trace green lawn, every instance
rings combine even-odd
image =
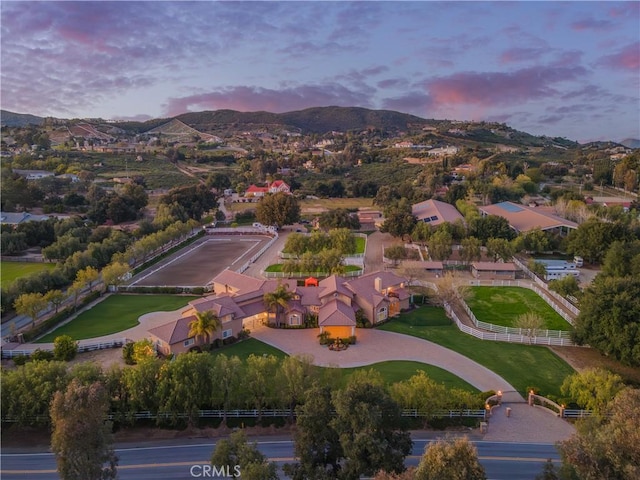
[[[59,335],[70,335],[74,340],[79,340],[98,337],[115,333],[131,328],[138,325],[138,318],[144,314],[159,311],[173,311],[185,306],[191,300],[200,297],[190,296],[162,295],[125,295],[120,294],[111,296],[95,306],[91,309],[81,313],[78,317],[38,340],[37,343],[51,343]]]
[[[7,287],[18,278],[27,276],[33,273],[45,270],[51,270],[55,268],[56,264],[54,263],[28,262],[22,262],[0,261],[0,286],[3,288]]]
[[[428,340],[460,353],[483,365],[504,378],[523,394],[531,387],[539,388],[542,394],[560,395],[560,386],[568,375],[575,373],[571,367],[547,348],[542,346],[533,346],[480,340],[459,331],[457,327],[447,319],[442,309],[431,307],[421,307],[378,327],[384,330],[411,335]]]
[[[439,383],[443,383],[449,388],[457,388],[472,392],[479,392],[476,388],[450,372],[435,366],[411,361],[386,361],[362,367],[340,369],[334,370],[336,375],[340,375],[339,385],[346,383],[348,376],[356,370],[366,370],[373,369],[379,372],[388,385],[408,379],[420,370],[425,371],[429,377]],[[261,355],[273,355],[281,359],[287,356],[284,352],[256,339],[251,338],[244,341],[211,352],[212,355],[224,354],[228,356],[237,356],[244,361],[250,354]],[[324,370],[321,366],[317,368]]]
[[[544,328],[554,330],[570,330],[571,326],[540,297],[532,290],[520,287],[490,287],[480,286],[470,288],[471,294],[467,302],[478,320],[485,322],[508,327],[516,327],[516,322],[519,316],[525,313],[532,312],[538,314],[544,321]]]

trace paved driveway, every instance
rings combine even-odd
[[[326,347],[320,345],[316,337],[318,333],[318,329],[276,329],[260,327],[252,332],[252,337],[286,352],[290,355],[301,354],[309,354],[313,356],[315,365],[325,366],[356,367],[391,360],[403,360],[420,362],[437,366],[453,373],[482,391],[492,390],[515,391],[515,388],[494,372],[462,355],[439,345],[417,338],[392,332],[373,329],[358,329],[358,343],[341,352],[331,351]]]

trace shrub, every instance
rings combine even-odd
[[[229,345],[233,344],[237,342],[237,338],[235,336],[231,336],[224,339],[223,340],[223,345]]]
[[[136,364],[146,360],[144,359],[152,358],[156,356],[156,352],[152,342],[148,339],[143,339],[133,343],[132,359]]]
[[[219,338],[214,339],[214,340],[212,344],[213,348],[218,349],[222,347],[223,343],[221,339]]]
[[[238,336],[238,340],[240,340],[248,338],[250,335],[250,331],[247,329],[243,328],[239,333]]]
[[[129,365],[133,365],[136,363],[133,359],[133,353],[134,343],[125,343],[122,348],[122,352],[123,358],[126,364]]]
[[[21,366],[25,364],[29,359],[29,357],[25,355],[17,355],[13,357],[12,358],[14,365],[19,366]]]
[[[330,336],[330,332],[324,331],[318,335],[320,345],[326,345],[332,343],[333,341]]]
[[[76,357],[78,350],[78,343],[71,336],[67,335],[62,335],[54,338],[54,348],[53,352],[55,360],[69,361]]]
[[[54,352],[39,349],[35,349],[37,350],[33,351],[30,357],[32,361],[50,361],[54,359]]]

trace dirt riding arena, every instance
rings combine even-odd
[[[245,263],[269,241],[270,237],[257,235],[219,236],[207,235],[193,244],[168,258],[135,277],[130,285],[143,286],[205,286],[217,275],[226,268],[237,270]]]

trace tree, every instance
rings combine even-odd
[[[319,227],[326,230],[339,228],[343,228],[356,230],[360,228],[360,223],[357,216],[344,209],[332,209],[328,211],[321,213],[319,217]]]
[[[483,480],[487,478],[483,467],[479,462],[476,448],[465,436],[452,439],[439,440],[428,445],[415,472],[414,480]]]
[[[432,260],[446,260],[452,255],[452,242],[453,244],[452,236],[448,232],[442,231],[436,231],[428,241],[428,249],[429,255]]]
[[[371,476],[380,470],[397,473],[404,471],[404,459],[411,452],[412,442],[409,434],[403,426],[400,407],[389,395],[381,385],[363,381],[355,382],[351,381],[344,389],[334,392],[332,401],[337,415],[330,421],[338,434],[345,459],[342,463],[341,477],[347,479],[356,479],[363,475]]]
[[[485,242],[491,238],[501,238],[507,240],[511,240],[516,236],[514,232],[510,227],[508,221],[503,217],[495,215],[488,215],[484,217],[478,217],[472,218],[469,222],[469,234]]]
[[[569,439],[558,444],[558,448],[563,462],[563,473],[568,472],[567,478],[586,480],[617,479],[623,480],[640,478],[640,412],[640,390],[627,388],[619,393],[608,407],[608,416],[597,416],[582,420],[577,423],[577,432]]]
[[[194,319],[189,324],[189,329],[188,336],[198,338],[202,340],[201,344],[206,344],[211,343],[210,340],[211,336],[221,328],[222,322],[216,313],[211,310],[208,310],[203,312],[197,312]]]
[[[273,291],[265,293],[263,296],[263,301],[269,310],[273,309],[275,312],[276,327],[280,327],[280,314],[283,309],[288,308],[288,303],[293,297],[293,293],[288,290],[288,285],[280,283]]]
[[[295,223],[300,220],[300,207],[297,201],[292,195],[288,195],[282,192],[271,195],[267,195],[260,200],[256,208],[256,219],[261,223],[265,225],[276,225],[278,228]]]
[[[381,231],[390,233],[392,236],[401,238],[412,233],[416,225],[417,219],[412,213],[411,206],[404,198],[398,204],[387,209],[385,213],[385,221],[380,229]]]
[[[336,478],[340,470],[340,463],[343,457],[339,435],[328,420],[333,416],[333,407],[331,397],[331,387],[315,384],[305,392],[305,403],[296,407],[297,419],[294,433],[295,455],[298,459],[298,463],[285,465],[284,472],[294,480]]]
[[[561,279],[554,280],[548,281],[548,286],[550,290],[554,291],[564,297],[573,296],[578,296],[581,292],[578,281],[573,275],[568,275]]]
[[[447,272],[441,277],[436,282],[437,289],[435,297],[438,305],[450,304],[460,299],[464,300],[470,296],[471,292],[468,286],[452,272]]]
[[[606,355],[610,355],[626,364],[640,366],[640,288],[640,277],[609,277],[598,275],[589,287],[583,292],[580,305],[580,314],[576,317],[573,338],[579,344],[587,344]]]
[[[281,386],[280,393],[284,402],[290,407],[290,420],[293,421],[294,413],[296,406],[303,401],[305,393],[310,387],[314,377],[313,357],[306,355],[297,355],[293,356],[288,356],[283,359],[278,370],[277,379],[277,383]]]
[[[503,238],[490,238],[486,241],[487,253],[494,261],[502,260],[507,263],[513,257],[514,251],[513,247],[509,241]]]
[[[569,397],[579,405],[598,414],[603,414],[610,401],[625,387],[622,378],[618,375],[601,368],[590,368],[571,375],[565,379],[561,387],[561,392]]]
[[[431,236],[432,232],[432,227],[428,223],[424,222],[420,222],[418,221],[415,225],[414,229],[411,233],[411,238],[414,242],[418,242],[424,247],[426,241],[428,241]]]
[[[32,322],[32,327],[34,326],[39,313],[48,305],[42,293],[23,293],[14,301],[14,308],[18,314],[28,316]]]
[[[112,285],[116,287],[124,283],[126,274],[128,273],[130,268],[129,265],[123,262],[115,262],[108,265],[102,269],[102,277],[105,287],[107,288]]]
[[[478,239],[474,237],[469,237],[461,240],[461,247],[460,256],[462,260],[466,263],[470,263],[481,259],[482,252],[481,250],[482,242]]]
[[[223,472],[220,476],[235,478],[241,478],[247,480],[278,480],[276,463],[268,462],[267,458],[259,451],[255,443],[249,444],[244,432],[241,430],[231,434],[229,438],[217,442],[211,458],[211,465],[215,472]]]
[[[276,375],[278,364],[278,358],[272,355],[266,356],[258,356],[251,354],[246,361],[246,373],[245,378],[248,403],[252,405],[258,412],[257,422],[262,421],[262,411],[269,401],[275,396],[276,386],[273,380]]]
[[[56,313],[57,314],[60,307],[64,301],[66,297],[64,293],[60,290],[49,290],[44,296],[45,301],[53,305]]]
[[[99,277],[99,273],[97,269],[93,267],[89,266],[82,270],[78,271],[76,275],[76,281],[80,282],[88,286],[90,291],[93,291],[93,284],[97,281]]]
[[[80,281],[76,280],[68,287],[67,292],[69,296],[73,298],[73,302],[74,310],[77,308],[77,304],[78,298],[80,294],[85,287],[84,283]]]
[[[223,422],[226,426],[226,411],[229,409],[231,400],[237,397],[241,386],[243,366],[242,361],[236,356],[228,357],[223,354],[215,356],[212,375],[213,387],[213,400],[221,405],[224,411]]]
[[[156,351],[153,342],[149,339],[145,338],[137,341],[132,344],[131,360],[135,364],[139,364],[149,359],[156,358]]]
[[[161,204],[171,205],[176,204],[182,207],[189,218],[199,221],[206,212],[216,207],[217,203],[217,198],[210,189],[211,188],[201,184],[188,186],[178,187],[172,189],[159,200]]]
[[[109,398],[106,390],[102,384],[98,382],[83,386],[78,380],[74,379],[65,390],[56,393],[51,404],[52,433],[51,446],[56,458],[58,472],[63,480],[99,480],[116,478],[118,459],[112,447],[111,424],[105,420],[109,409]]]
[[[532,338],[537,336],[538,331],[544,326],[544,319],[537,314],[533,312],[528,312],[519,316],[516,320],[514,326],[524,331],[524,335],[529,338],[529,343],[532,343]]]
[[[542,473],[536,476],[534,480],[560,480],[560,478],[553,463],[551,459],[548,459],[544,464]]]
[[[56,360],[67,361],[72,360],[77,355],[78,351],[78,344],[71,336],[67,335],[62,335],[54,338],[54,357]]]
[[[599,262],[603,259],[612,242],[616,240],[627,240],[629,233],[624,226],[616,222],[606,222],[593,218],[581,224],[567,236],[567,248],[570,253],[581,256],[586,259],[592,264]]]
[[[528,252],[538,253],[543,252],[550,250],[550,243],[549,238],[545,232],[538,228],[526,232],[522,237],[523,242],[522,244],[524,249]]]
[[[159,377],[155,382],[161,412],[170,415],[175,424],[178,420],[178,414],[187,414],[187,420],[189,427],[195,426],[199,418],[199,410],[210,407],[212,395],[211,356],[191,352],[184,354],[178,355],[175,360],[164,364],[160,371]],[[143,362],[144,365],[151,362]]]

